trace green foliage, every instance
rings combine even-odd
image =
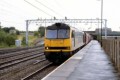
[[[9,34],[2,30],[0,30],[0,44],[3,46],[8,46],[15,45],[15,41],[17,37],[16,36],[15,34]]]
[[[4,32],[9,33],[9,29],[10,30],[8,27],[4,27],[3,29],[2,27],[3,31],[6,31]]]
[[[7,35],[5,41],[6,42],[8,46],[15,45],[16,35]]]
[[[6,36],[7,34],[2,30],[0,30],[0,43],[4,43],[5,42]]]
[[[36,39],[38,39],[38,37],[31,35],[28,36],[28,39],[29,43],[28,41],[29,44],[27,45],[31,46],[33,46],[35,42]],[[22,45],[23,46],[25,46],[26,44],[26,37],[24,35],[21,37]]]
[[[39,32],[35,31],[34,33],[34,37],[35,36],[39,37]]]
[[[22,44],[25,45],[26,44],[26,40],[25,35],[22,40]]]
[[[3,31],[7,33],[10,33],[10,29],[11,30],[15,31],[14,30],[17,32],[15,33],[13,32],[12,34],[20,35],[20,31],[15,29],[15,28],[16,27],[11,27],[7,28],[9,27],[5,27],[1,29],[3,30]]]
[[[0,31],[2,27],[3,26],[0,26]]]
[[[16,33],[18,35],[20,35],[20,31],[17,30]]]
[[[45,27],[41,26],[40,26],[38,30],[39,34],[40,32],[41,37],[43,37],[45,33]]]
[[[0,43],[0,48],[4,48],[8,46],[6,43]]]
[[[15,30],[15,27],[10,27],[9,30]]]

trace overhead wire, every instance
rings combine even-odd
[[[69,11],[64,7],[64,9],[61,4],[56,0],[54,0],[55,3],[60,6],[61,10],[64,10],[65,13]],[[64,16],[67,17],[67,15]],[[74,19],[76,18],[74,17],[73,17]]]
[[[25,14],[21,15],[21,13],[19,13],[20,12],[21,12],[24,13],[21,11],[19,9],[19,12],[18,11],[16,12],[15,10],[13,13],[14,8],[16,8],[16,6],[8,3],[9,2],[5,2],[1,1],[0,4],[0,6],[3,6],[1,7],[0,8],[1,10],[0,11],[0,15],[2,15],[0,19],[0,21],[6,22],[13,23],[17,23],[18,25],[18,22],[12,22],[10,21],[14,19],[16,21],[15,19],[18,18],[16,19],[22,20],[27,18],[29,16],[25,16]],[[8,6],[11,6],[9,8],[10,8],[12,9],[9,9],[8,10]],[[9,21],[6,19],[10,18],[10,20]],[[12,6],[13,6],[14,7],[12,7]],[[2,19],[2,20],[1,21],[1,19]],[[7,20],[8,21],[6,21],[6,20]]]
[[[15,17],[19,17],[20,18],[24,16],[19,15],[18,14],[16,15],[16,14],[12,15],[14,13],[10,11],[9,9],[5,9],[5,7],[4,6],[7,5],[3,3],[1,0],[0,6],[2,6],[2,7],[0,7],[1,10],[0,10],[1,12],[0,12],[0,15],[1,15],[0,21],[2,23],[2,22],[7,22],[7,23],[16,23],[16,24],[23,24],[18,22],[10,21],[10,20],[9,21],[8,20],[5,20],[6,17],[8,19],[8,17],[12,17],[13,20],[13,16]],[[8,4],[7,4],[8,5]],[[20,16],[21,16],[21,17]],[[3,20],[4,19],[4,20]]]
[[[12,4],[9,4],[11,3],[4,1],[6,0],[3,0],[2,3],[9,5],[11,5],[9,6],[17,9],[19,9],[19,13],[25,15],[23,13],[23,9],[22,9],[18,6],[16,6]],[[29,13],[27,12],[29,11],[25,10],[26,13]],[[38,16],[37,14],[36,16]],[[34,13],[34,15],[35,15],[35,14]],[[25,16],[24,15],[24,17],[25,17]]]
[[[14,14],[15,17],[15,15],[21,17],[19,16],[23,17],[23,16],[18,14],[15,12],[13,12],[7,9],[3,8],[1,8],[1,12],[0,15],[1,13],[10,14],[8,15],[13,14]]]
[[[36,6],[26,0],[24,0],[24,1],[35,8],[41,12],[42,12],[52,17],[54,17],[43,10]]]
[[[17,14],[13,13],[15,12],[10,12],[4,9],[2,9],[2,12],[0,14],[3,15],[8,16],[6,15],[11,16],[18,17],[20,19],[26,18],[24,16]]]
[[[43,1],[51,6],[54,6],[52,5],[47,1],[45,0]]]
[[[24,23],[22,23],[12,21],[0,20],[1,21],[11,23],[22,24]]]
[[[9,12],[9,13],[13,13],[13,9],[16,8],[15,6],[12,7],[12,5],[6,2],[4,2],[2,1],[3,4],[0,4],[0,6],[2,6],[2,8],[1,8],[3,12],[3,10]],[[19,11],[20,15],[19,16],[21,16],[21,14],[24,14],[23,13]],[[18,11],[17,12],[14,11],[14,13],[18,13]],[[8,8],[8,5],[11,6]],[[4,5],[5,7],[3,7]],[[10,10],[9,8],[11,8]],[[5,7],[7,7],[5,8]],[[6,6],[5,5],[6,5]],[[6,9],[7,8],[7,9]]]
[[[37,0],[34,0],[43,6],[50,10],[56,14],[63,17],[63,16],[52,9],[47,6],[41,2]]]

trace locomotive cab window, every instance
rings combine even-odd
[[[57,30],[46,30],[46,38],[54,38],[52,39],[57,38]]]
[[[64,29],[51,30],[47,29],[46,32],[46,38],[56,39],[56,38],[60,39],[61,38],[69,38],[69,36],[70,30]]]
[[[69,38],[69,30],[63,29],[59,29],[58,32],[58,38]]]

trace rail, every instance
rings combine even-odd
[[[120,40],[115,40],[106,39],[102,40],[102,42],[103,48],[108,55],[109,55],[113,62],[118,71],[120,72]]]
[[[29,80],[30,79],[38,73],[43,70],[52,65],[52,63],[50,63],[44,66],[32,73],[31,73],[25,77],[20,80]]]
[[[25,50],[36,48],[41,47],[43,47],[43,44],[42,44],[38,46],[25,47],[13,48],[0,48],[0,54],[4,54],[7,53],[20,51]]]

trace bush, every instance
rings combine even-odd
[[[15,34],[9,34],[2,30],[0,30],[0,44],[3,46],[8,46],[15,45],[15,41],[17,37],[16,36]]]
[[[26,43],[26,37],[24,36],[22,40],[22,44],[25,45]]]
[[[16,33],[16,35],[20,35],[20,31],[17,30]]]
[[[16,35],[7,35],[5,39],[5,43],[6,42],[8,46],[15,45]]]
[[[43,26],[39,27],[38,32],[40,33],[41,37],[43,37],[45,33],[45,27],[41,27]]]
[[[35,31],[34,33],[34,37],[35,36],[39,37],[39,32]]]
[[[5,43],[5,39],[7,34],[3,31],[1,29],[0,32],[0,43]]]

